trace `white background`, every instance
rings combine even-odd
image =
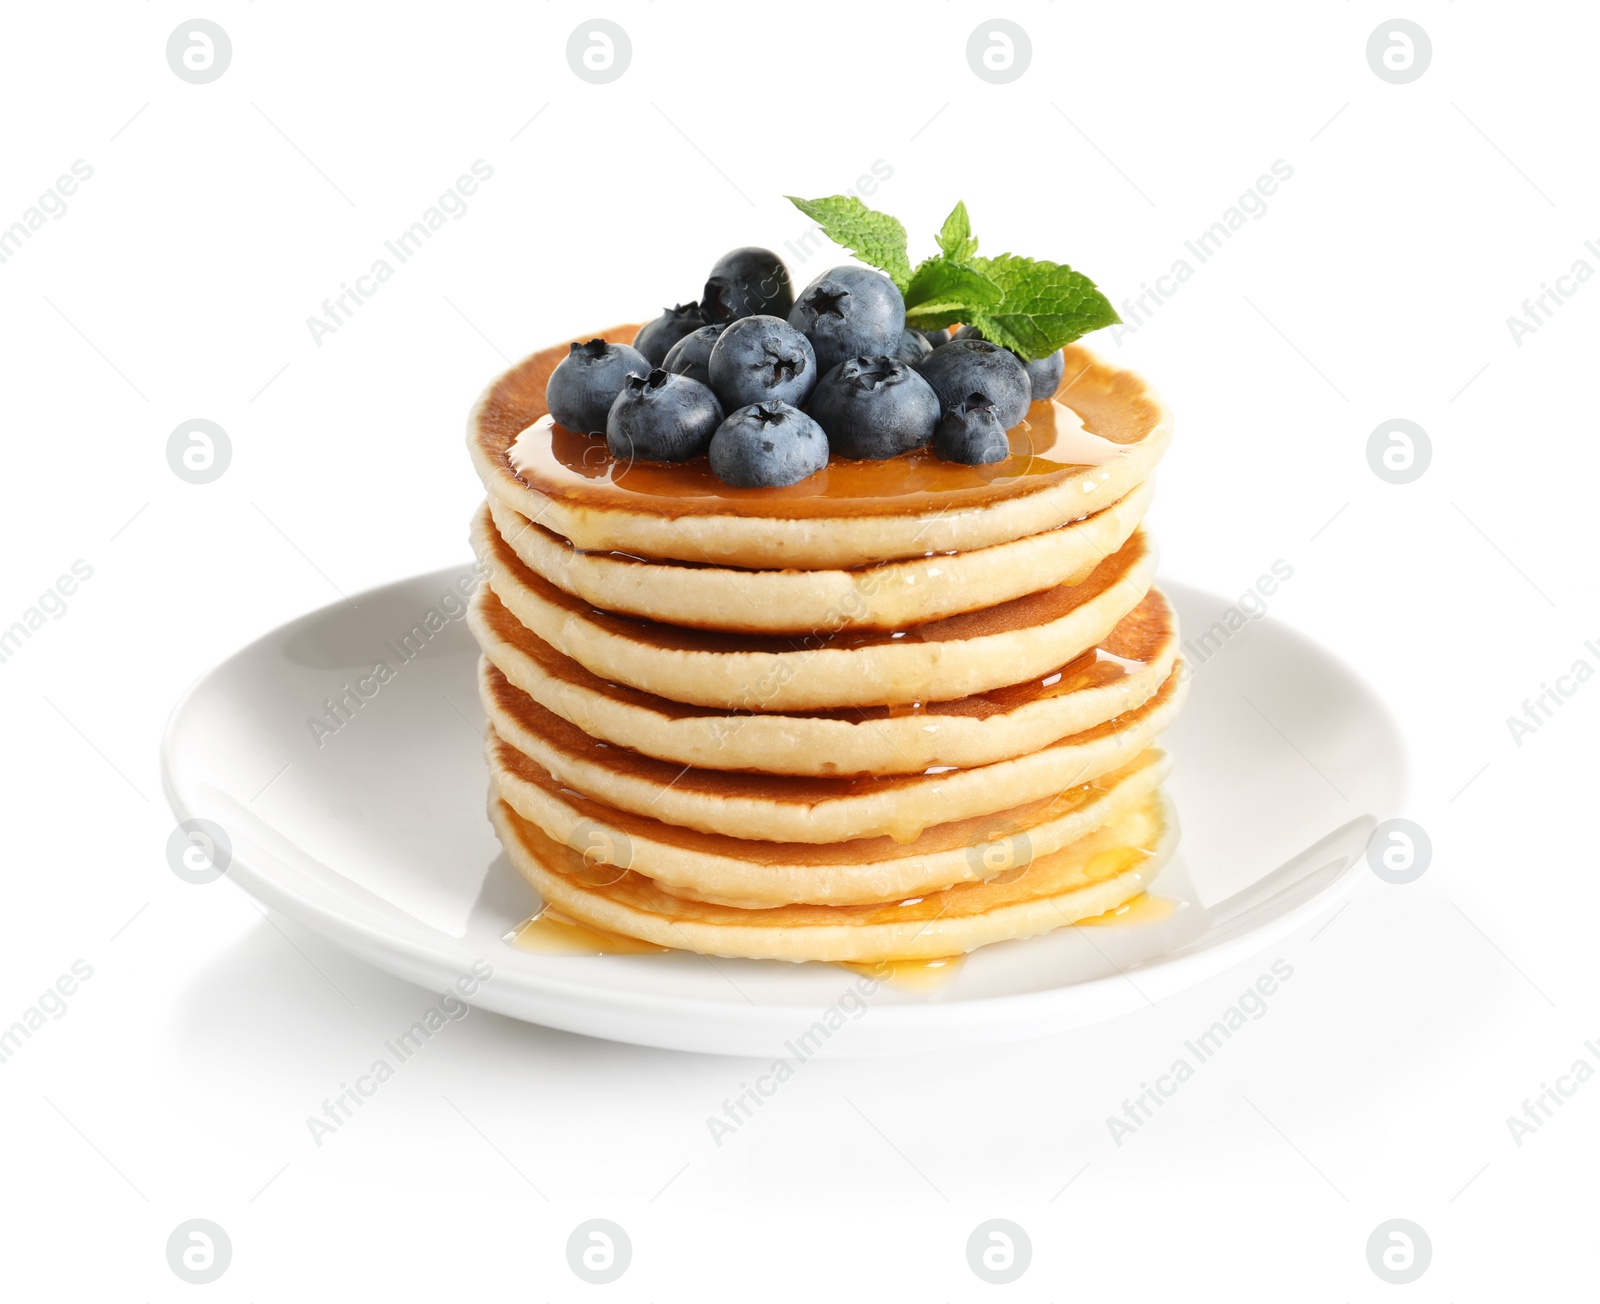
[[[187,7],[8,5],[0,48],[0,226],[16,220],[79,158],[94,175],[0,270],[0,401],[6,450],[0,626],[13,621],[78,558],[94,575],[0,670],[8,840],[0,944],[0,1025],[82,958],[94,975],[1,1071],[0,1293],[12,1299],[501,1299],[988,1298],[963,1252],[975,1224],[1006,1216],[1029,1230],[1035,1258],[1012,1298],[1500,1300],[1589,1294],[1600,1084],[1590,1082],[1519,1148],[1505,1122],[1598,1038],[1592,684],[1519,748],[1505,722],[1600,637],[1592,563],[1597,429],[1589,397],[1600,289],[1591,281],[1519,347],[1505,321],[1600,238],[1594,159],[1593,14],[1575,6],[1415,3],[1434,59],[1409,86],[1380,81],[1364,52],[1386,4],[1088,5],[1017,0],[1001,11],[1032,34],[1033,64],[1009,86],[979,81],[964,54],[981,9],[940,3],[709,7],[621,0],[602,11],[631,34],[632,66],[612,85],[582,83],[564,53],[588,6],[212,5],[234,58],[209,86],[180,81],[163,51]],[[918,256],[954,200],[965,198],[984,247],[1072,261],[1121,301],[1173,261],[1279,158],[1294,176],[1144,327],[1099,347],[1150,374],[1179,414],[1155,519],[1169,575],[1235,594],[1280,557],[1296,568],[1271,613],[1327,644],[1378,687],[1406,728],[1414,769],[1407,814],[1432,834],[1432,868],[1404,888],[1367,878],[1333,922],[1156,1008],[1080,1033],[975,1055],[812,1065],[721,1149],[703,1122],[758,1066],[591,1041],[473,1013],[320,1150],[303,1121],[430,998],[263,914],[231,885],[189,886],[168,871],[155,748],[169,706],[206,667],[288,617],[384,581],[466,559],[465,524],[479,492],[460,443],[465,410],[506,358],[694,296],[710,263],[729,246],[793,241],[808,225],[781,197],[840,192],[881,159],[894,171],[873,200],[905,220]],[[1276,957],[1295,967],[1269,1012],[1120,1149],[1104,1122]],[[494,169],[467,209],[319,348],[305,322],[479,158]],[[234,1262],[213,1286],[181,1284],[164,1259],[169,1231],[196,1216],[228,1230]],[[1424,1226],[1435,1257],[1415,1285],[1384,1285],[1366,1265],[1367,1234],[1395,1216]],[[605,1289],[568,1272],[565,1237],[590,1216],[628,1229],[634,1265]],[[168,433],[193,416],[226,428],[234,460],[213,485],[183,484],[164,460]],[[1422,424],[1435,455],[1415,484],[1387,485],[1366,464],[1367,435],[1393,416]],[[835,257],[790,261],[801,284]]]

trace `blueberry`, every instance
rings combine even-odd
[[[927,341],[932,349],[950,341],[951,337],[949,330],[944,327],[936,330],[926,331],[921,329],[917,332]]]
[[[685,375],[709,386],[708,360],[712,349],[726,325],[719,323],[702,326],[686,335],[669,349],[662,364],[669,372]]]
[[[709,383],[728,411],[759,402],[779,402],[799,406],[805,402],[817,383],[818,371],[813,348],[802,333],[778,317],[759,315],[739,319],[727,326],[715,343],[708,360]]]
[[[1065,358],[1062,350],[1057,350],[1044,358],[1025,361],[1024,368],[1029,377],[1032,400],[1047,400],[1053,398],[1060,386],[1065,367]]]
[[[932,351],[932,346],[920,331],[907,327],[902,333],[900,343],[893,355],[897,360],[912,366],[916,365]]]
[[[661,366],[667,353],[681,338],[706,324],[706,320],[697,301],[664,309],[661,315],[641,327],[633,342],[633,346],[654,367]]]
[[[1002,461],[1010,455],[1010,449],[1005,427],[1001,424],[994,404],[982,392],[973,392],[958,403],[949,407],[939,422],[933,438],[933,448],[936,455],[943,460],[973,465],[987,464]]]
[[[628,345],[612,344],[599,338],[583,343],[573,343],[566,358],[553,370],[546,387],[546,406],[557,423],[575,433],[604,432],[608,410],[630,374],[648,375],[652,367],[640,353]]]
[[[712,472],[726,484],[747,488],[790,486],[808,477],[828,464],[829,441],[817,421],[785,402],[751,404],[730,414],[714,434],[709,451]]]
[[[609,410],[606,426],[607,445],[612,456],[620,459],[677,462],[703,455],[725,414],[714,393],[701,382],[657,368],[646,377],[631,374]]]
[[[1053,397],[1059,388],[1065,365],[1064,354],[1060,349],[1044,358],[1029,360],[1013,352],[1029,375],[1031,400],[1047,400]],[[965,326],[955,333],[954,339],[983,339],[982,335],[975,327]]]
[[[788,317],[789,323],[806,334],[816,354],[818,367],[824,374],[848,358],[896,353],[905,325],[904,299],[891,280],[877,271],[845,265],[822,273],[803,290]]]
[[[1022,364],[1010,351],[983,340],[969,337],[952,341],[935,349],[919,366],[919,370],[938,396],[942,407],[947,410],[973,392],[985,393],[993,401],[1003,428],[1010,429],[1024,418],[1031,400],[1031,382]]]
[[[787,268],[776,254],[760,247],[742,247],[725,254],[712,268],[702,296],[703,313],[707,321],[724,323],[754,315],[787,316],[793,303],[792,286]]]
[[[940,402],[928,383],[911,367],[891,357],[880,355],[848,359],[824,375],[813,395],[809,413],[821,424],[833,452],[852,458],[885,459],[930,442],[940,415]]]

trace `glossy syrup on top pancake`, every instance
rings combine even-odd
[[[880,462],[833,457],[824,469],[786,488],[732,488],[718,480],[703,457],[676,464],[612,458],[603,437],[571,433],[546,414],[519,434],[507,454],[520,480],[531,488],[566,501],[678,516],[694,510],[795,517],[907,513],[938,507],[980,506],[1014,489],[1021,492],[1079,475],[1097,482],[1096,471],[1124,453],[1119,445],[1083,428],[1080,418],[1062,402],[1042,400],[1031,405],[1026,419],[1008,432],[1012,455],[1000,462],[975,467],[943,460],[926,447]]]
[[[535,353],[503,376],[486,397],[477,419],[481,436],[516,478],[535,491],[576,506],[617,509],[669,517],[709,514],[786,518],[905,514],[981,506],[1081,477],[1089,490],[1107,476],[1104,469],[1161,422],[1159,403],[1132,374],[1100,366],[1088,351],[1068,345],[1066,379],[1054,398],[1034,401],[1024,421],[1008,432],[1012,456],[997,464],[970,466],[943,461],[926,448],[877,462],[834,457],[823,470],[796,485],[773,489],[733,489],[716,479],[704,457],[677,464],[636,462],[611,458],[603,437],[569,432],[550,419],[543,394],[550,374],[567,352],[564,346]],[[636,328],[624,327],[602,333],[607,338],[626,343]]]

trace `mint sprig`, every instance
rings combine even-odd
[[[1091,331],[1121,322],[1114,308],[1089,278],[1065,265],[1006,253],[993,258],[979,257],[965,204],[958,202],[937,234],[939,253],[910,268],[904,226],[894,217],[872,210],[852,195],[805,200],[790,196],[791,202],[820,226],[827,236],[856,256],[885,272],[905,296],[907,326],[930,331],[958,322],[973,326],[987,339],[1028,359],[1043,358]]]

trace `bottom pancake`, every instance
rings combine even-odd
[[[1170,771],[1170,759],[1157,748],[1147,748],[1120,768],[1051,796],[1001,811],[934,825],[906,844],[884,835],[820,844],[745,839],[679,827],[648,816],[609,807],[560,784],[510,744],[491,733],[487,752],[494,792],[518,814],[558,843],[576,851],[594,872],[585,877],[589,883],[619,876],[630,869],[678,896],[752,909],[797,903],[843,905],[897,900],[984,878],[1067,846],[1148,796]]]
[[[965,883],[897,902],[865,905],[787,905],[754,910],[690,900],[670,894],[640,874],[585,864],[582,856],[542,832],[493,795],[489,815],[512,863],[548,904],[588,926],[670,947],[721,957],[867,963],[949,956],[1003,940],[1035,936],[1113,909],[1145,890],[1170,856],[1177,840],[1176,818],[1159,790],[1070,845],[984,881]]]

